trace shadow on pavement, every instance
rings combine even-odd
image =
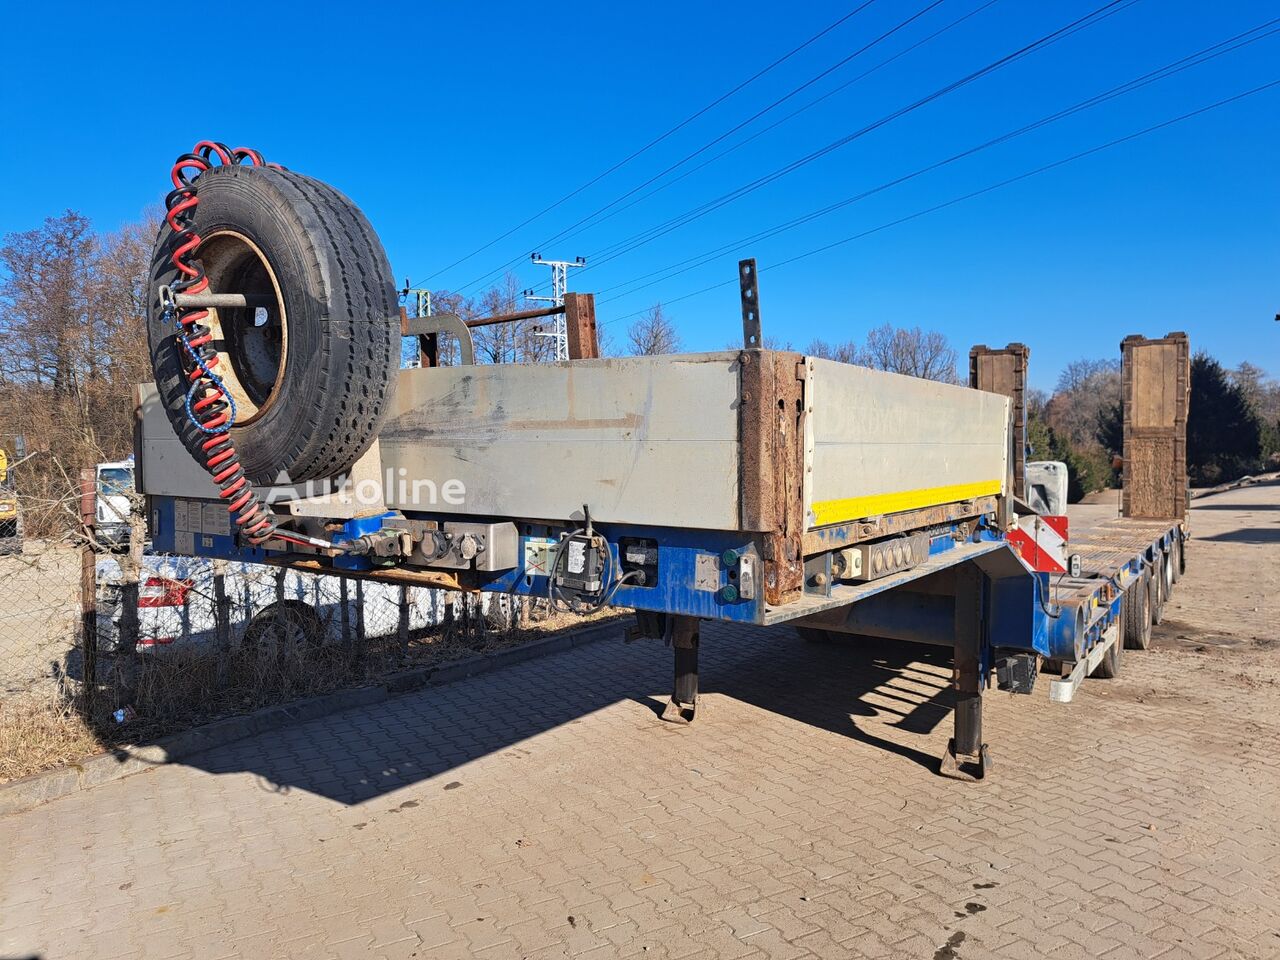
[[[936,771],[939,757],[874,733],[875,727],[887,726],[908,735],[925,736],[950,715],[954,700],[947,680],[919,667],[929,665],[949,673],[952,657],[949,649],[874,638],[836,635],[823,644],[800,641],[786,628],[771,633],[786,654],[776,648],[730,667],[722,677],[718,671],[703,684],[711,690],[771,712],[877,747]]]
[[[519,663],[489,674],[425,690],[232,743],[185,759],[183,764],[217,774],[248,772],[262,779],[265,789],[282,793],[300,789],[346,804],[357,804],[435,776],[625,700],[653,709],[656,695],[671,690],[672,653],[655,640],[625,645],[618,638]],[[824,644],[805,643],[789,628],[763,630],[706,623],[701,634],[701,691],[720,695],[857,740],[935,770],[938,758],[910,743],[929,734],[950,713],[951,695],[945,677],[919,666],[948,670],[950,650],[865,638],[847,638]],[[876,734],[876,726],[893,730],[893,740]]]
[[[1198,501],[1193,501],[1194,509],[1199,510],[1208,510],[1231,511],[1241,513],[1246,513],[1262,511],[1280,511],[1280,503],[1236,503],[1210,502],[1202,503]]]
[[[1251,544],[1264,544],[1280,542],[1280,526],[1262,528],[1258,527],[1248,528],[1240,528],[1208,536],[1197,537],[1198,540],[1209,542],[1227,542]]]

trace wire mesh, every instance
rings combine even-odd
[[[120,536],[110,541],[70,529],[64,533],[0,541],[0,780],[46,765],[51,746],[41,727],[62,729],[73,716],[79,720],[83,737],[62,751],[83,750],[86,737],[100,748],[122,742],[137,742],[213,719],[371,681],[399,671],[479,654],[522,642],[539,633],[572,625],[580,618],[549,612],[545,601],[492,594],[472,594],[263,565],[157,553]]]

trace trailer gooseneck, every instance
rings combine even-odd
[[[1143,460],[1126,466],[1128,514],[1061,556],[1061,524],[1032,516],[1023,490],[1025,348],[974,349],[970,390],[761,347],[761,313],[753,260],[740,263],[744,348],[734,352],[599,359],[592,298],[570,293],[563,307],[572,360],[538,364],[438,366],[440,334],[456,336],[471,359],[469,326],[457,317],[398,318],[386,259],[372,229],[351,202],[328,186],[287,170],[233,162],[240,155],[212,143],[195,152],[197,177],[176,182],[169,209],[183,215],[157,239],[149,332],[156,382],[139,390],[138,483],[149,498],[150,533],[157,550],[324,570],[411,584],[544,597],[579,610],[611,604],[636,609],[638,634],[666,640],[674,650],[675,681],[666,719],[692,721],[697,709],[699,622],[710,619],[887,637],[954,647],[955,728],[943,772],[981,778],[990,764],[981,729],[982,694],[989,685],[1029,694],[1042,662],[1062,664],[1052,696],[1068,700],[1084,674],[1115,675],[1124,645],[1145,646],[1155,603],[1170,587],[1184,560],[1185,477],[1176,477],[1186,412],[1186,337],[1125,341],[1126,445]],[[424,367],[397,371],[400,334],[419,337]],[[174,285],[185,264],[200,281]]]

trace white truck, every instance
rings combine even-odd
[[[123,546],[129,542],[134,491],[134,458],[132,454],[126,460],[100,463],[96,466],[95,530],[100,541],[110,546]]]

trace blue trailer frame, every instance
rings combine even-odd
[[[955,647],[955,732],[941,767],[944,773],[970,778],[984,777],[991,761],[981,733],[981,697],[994,678],[1001,689],[1030,694],[1041,662],[1061,662],[1064,678],[1054,682],[1053,700],[1069,700],[1080,680],[1125,641],[1122,626],[1125,597],[1136,585],[1163,582],[1171,563],[1182,564],[1186,531],[1181,521],[1112,520],[1071,546],[1080,559],[1079,576],[1057,578],[1031,569],[1012,547],[995,511],[929,528],[927,557],[909,569],[860,583],[831,582],[783,605],[769,606],[761,589],[744,596],[735,580],[743,558],[760,558],[763,540],[749,533],[604,524],[594,527],[619,566],[624,542],[638,537],[657,545],[657,582],[640,586],[622,583],[610,597],[610,605],[636,609],[641,633],[662,638],[675,649],[675,682],[665,718],[688,721],[696,717],[698,624],[702,619],[768,626],[786,623]],[[243,545],[233,535],[201,534],[190,541],[193,555],[422,584],[421,575],[405,567],[380,568],[366,556],[323,558],[317,553],[288,553]],[[521,542],[515,568],[475,577],[471,589],[529,597],[549,597],[551,584],[545,571],[525,569],[526,545],[553,542],[567,527],[516,520]],[[176,528],[176,498],[149,496],[150,533],[155,550],[182,554]],[[396,514],[347,521],[338,538],[378,531]],[[442,522],[461,518],[425,513],[405,517]]]

